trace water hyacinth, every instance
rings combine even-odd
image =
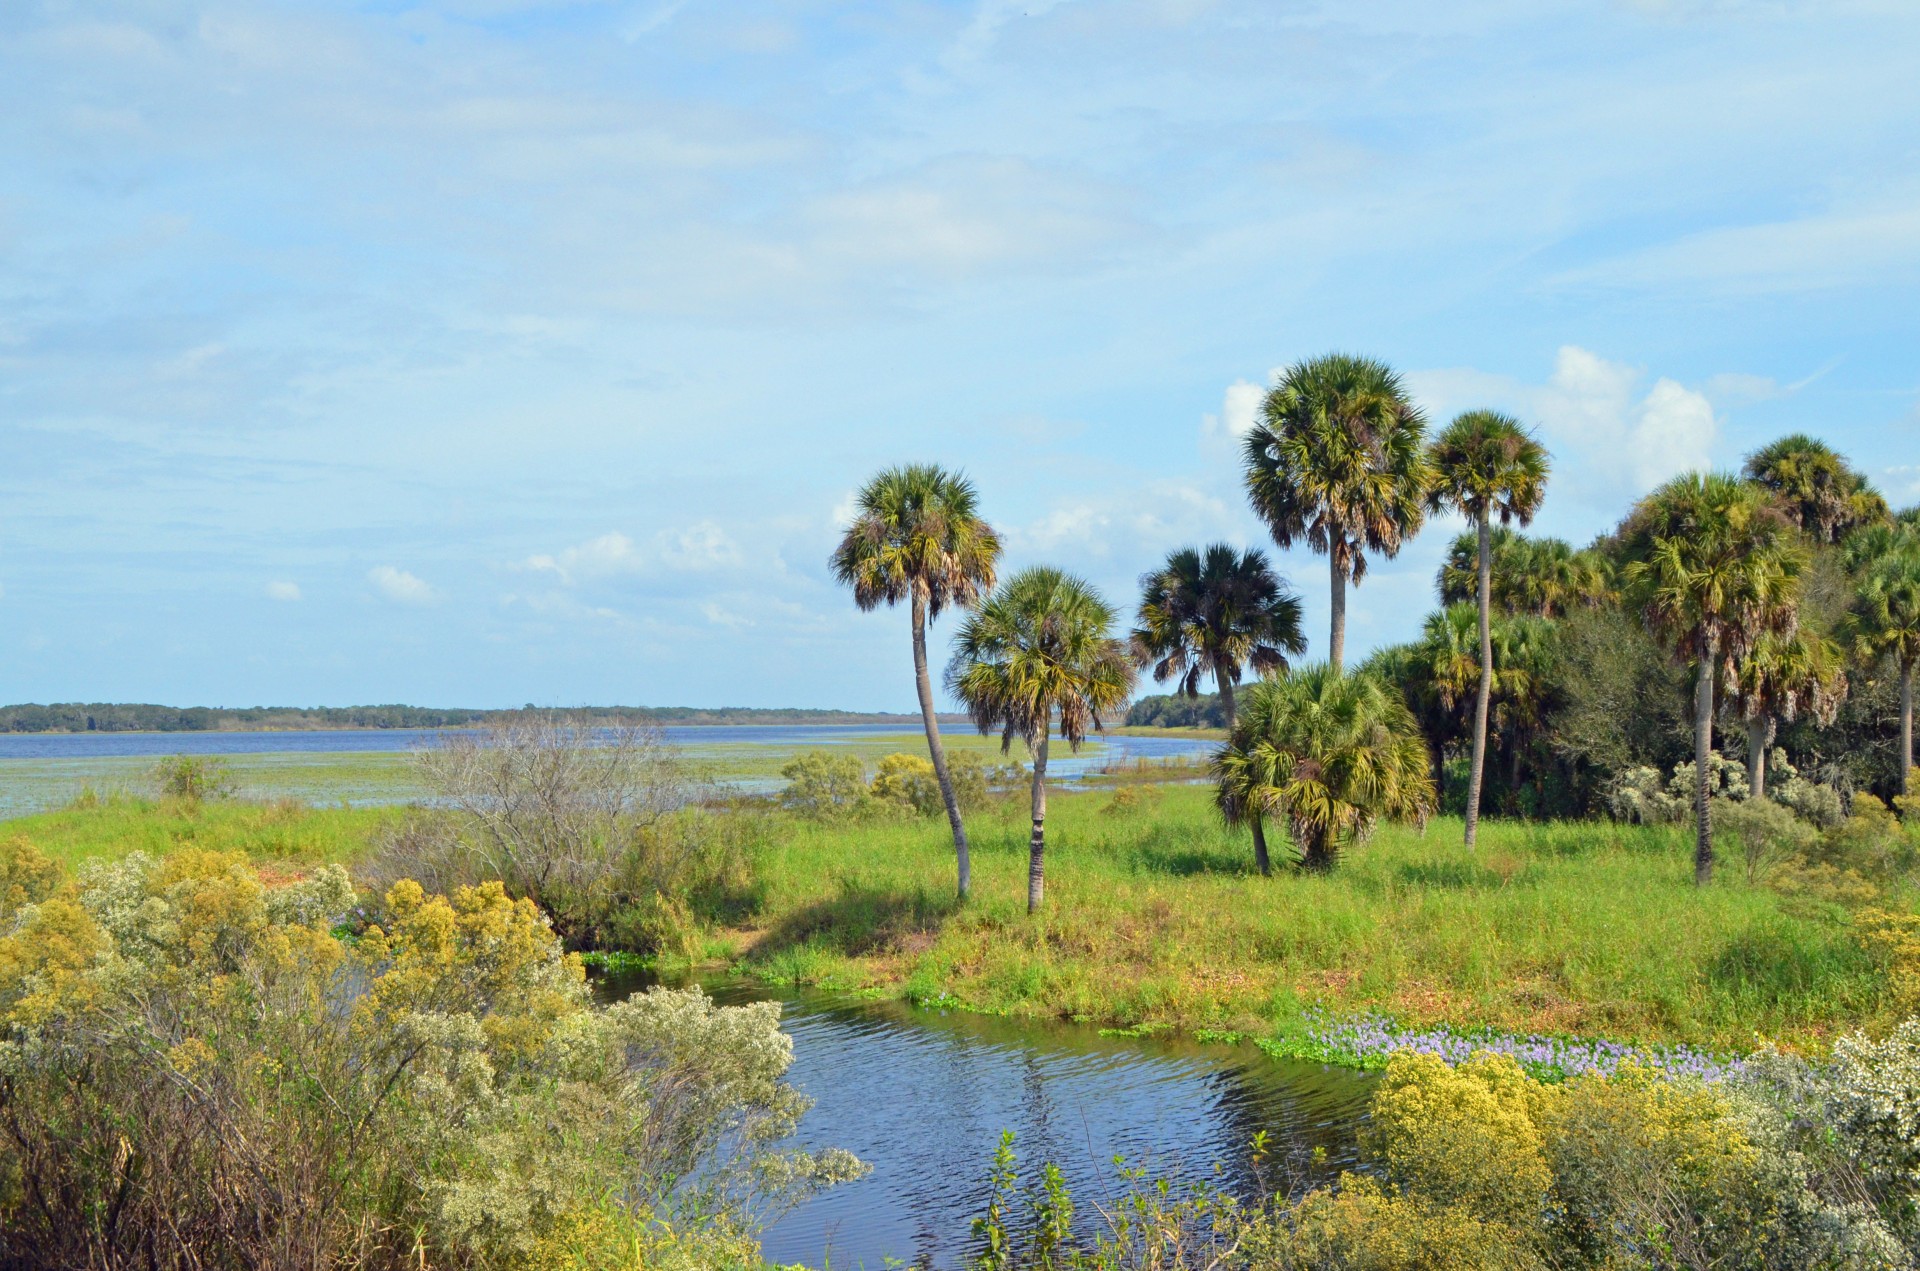
[[[1621,1065],[1630,1063],[1674,1077],[1717,1083],[1739,1075],[1746,1065],[1737,1057],[1714,1054],[1683,1045],[1639,1045],[1603,1039],[1503,1034],[1490,1030],[1460,1031],[1441,1026],[1422,1029],[1401,1027],[1385,1016],[1371,1015],[1337,1018],[1321,1011],[1308,1014],[1304,1038],[1261,1043],[1272,1054],[1364,1068],[1383,1068],[1390,1056],[1403,1053],[1431,1054],[1454,1066],[1481,1052],[1509,1056],[1536,1079],[1555,1081],[1586,1074],[1613,1075]]]

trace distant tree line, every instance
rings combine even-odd
[[[1224,728],[1227,724],[1225,703],[1220,696],[1190,697],[1180,693],[1144,695],[1132,704],[1125,722],[1129,727],[1163,727]]]
[[[518,711],[465,708],[429,708],[396,704],[341,707],[179,707],[139,703],[25,703],[0,707],[0,732],[26,733],[79,732],[176,732],[357,729],[423,729],[478,726],[543,710],[530,704]],[[807,709],[645,707],[610,706],[569,709],[568,715],[613,725],[848,725],[917,722],[918,716]]]

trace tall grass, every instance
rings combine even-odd
[[[1383,1011],[1409,1023],[1579,1033],[1745,1049],[1764,1038],[1818,1049],[1834,1031],[1885,1017],[1891,1009],[1881,974],[1839,920],[1725,876],[1704,890],[1692,886],[1687,833],[1671,827],[1491,822],[1475,855],[1462,849],[1458,821],[1386,829],[1327,874],[1254,875],[1249,843],[1219,827],[1204,788],[1180,788],[1116,814],[1105,792],[1059,798],[1049,818],[1049,905],[1036,920],[1023,913],[1026,821],[1012,806],[973,818],[976,898],[962,910],[952,903],[950,850],[936,824],[784,825],[761,852],[759,913],[732,937],[747,966],[776,979],[893,991],[995,1011],[1073,1018],[1107,1025],[1270,1032],[1297,1028],[1308,1008]]]
[[[271,802],[152,799],[118,795],[106,798],[84,797],[59,810],[6,821],[0,831],[7,838],[22,838],[71,869],[85,858],[119,859],[137,850],[158,857],[184,845],[218,851],[240,851],[256,861],[306,865],[349,862],[365,853],[374,830],[402,815],[399,808],[316,808],[290,799]]]

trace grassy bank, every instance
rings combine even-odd
[[[1704,892],[1692,887],[1685,828],[1491,822],[1474,857],[1460,848],[1458,823],[1439,820],[1425,832],[1390,826],[1328,876],[1252,874],[1248,841],[1219,827],[1204,787],[1165,785],[1058,794],[1049,819],[1048,909],[1037,921],[1024,914],[1027,822],[1018,799],[971,818],[977,896],[963,909],[953,902],[951,848],[943,821],[901,820],[829,826],[758,812],[750,886],[714,915],[701,943],[711,960],[777,981],[863,990],[1019,1015],[1078,1019],[1109,1027],[1296,1037],[1310,1011],[1388,1014],[1403,1024],[1595,1035],[1743,1051],[1766,1039],[1818,1050],[1834,1032],[1892,1018],[1885,981],[1833,906],[1748,885],[1730,861]],[[5,828],[64,861],[195,844],[294,864],[355,859],[392,809],[307,808],[294,804],[188,804],[120,799],[9,822]]]
[[[724,941],[743,967],[771,978],[951,999],[984,1010],[1074,1018],[1111,1026],[1281,1034],[1298,1029],[1307,1011],[1384,1012],[1406,1023],[1586,1034],[1746,1050],[1764,1038],[1817,1049],[1833,1032],[1883,1017],[1890,1009],[1882,977],[1833,910],[1744,884],[1730,867],[1704,892],[1691,886],[1688,833],[1672,827],[1491,823],[1476,857],[1461,849],[1457,822],[1437,821],[1425,833],[1391,826],[1329,876],[1251,874],[1247,841],[1219,827],[1203,788],[1169,786],[1116,811],[1113,794],[1091,793],[1055,799],[1049,822],[1048,911],[1036,921],[1024,914],[1027,821],[1014,804],[972,821],[977,898],[963,910],[952,903],[950,848],[938,823],[783,827],[763,851],[758,912]]]

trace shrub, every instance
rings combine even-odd
[[[1736,801],[1721,799],[1714,802],[1713,815],[1716,826],[1732,835],[1739,843],[1749,885],[1759,884],[1782,861],[1804,856],[1818,839],[1817,831],[1787,808],[1769,799]]]
[[[1607,794],[1607,810],[1617,820],[1643,824],[1659,824],[1682,820],[1691,804],[1691,795],[1684,799],[1669,794],[1658,770],[1649,766],[1635,766],[1625,770],[1616,777]]]
[[[654,950],[683,936],[685,926],[661,921],[704,892],[737,884],[744,872],[746,820],[713,813],[703,803],[708,792],[655,730],[601,728],[555,716],[519,716],[480,735],[458,736],[422,753],[417,763],[438,804],[416,810],[384,832],[361,874],[380,894],[400,879],[413,879],[440,893],[499,879],[510,895],[534,900],[568,941]]]
[[[1456,1069],[1432,1054],[1401,1054],[1393,1057],[1372,1103],[1371,1143],[1385,1161],[1390,1175],[1405,1189],[1439,1205],[1460,1207],[1479,1221],[1525,1232],[1540,1216],[1552,1181],[1533,1109],[1541,1090],[1510,1057],[1481,1054]]]
[[[668,1247],[682,1228],[745,1239],[759,1217],[859,1169],[846,1154],[778,1150],[806,1102],[780,1080],[791,1055],[774,1007],[716,1008],[697,992],[656,992],[604,1009],[591,1005],[577,960],[565,955],[537,908],[495,883],[441,897],[399,882],[386,897],[391,920],[348,945],[328,928],[356,899],[337,866],[286,887],[266,888],[240,856],[191,851],[88,866],[75,886],[7,914],[0,959],[0,1263],[10,1267],[190,1268],[483,1266],[538,1262],[584,1231],[616,1231]]]
[[[173,798],[193,802],[223,798],[232,794],[236,788],[225,761],[217,757],[205,756],[178,755],[164,758],[155,765],[153,775],[162,797]]]
[[[855,755],[822,750],[808,750],[796,756],[780,769],[788,783],[780,797],[781,805],[793,813],[813,820],[828,821],[848,819],[870,810],[870,796],[862,764]]]
[[[944,811],[944,803],[933,764],[929,758],[903,753],[886,755],[880,762],[868,792],[875,802],[904,812],[927,817],[937,816]]]

